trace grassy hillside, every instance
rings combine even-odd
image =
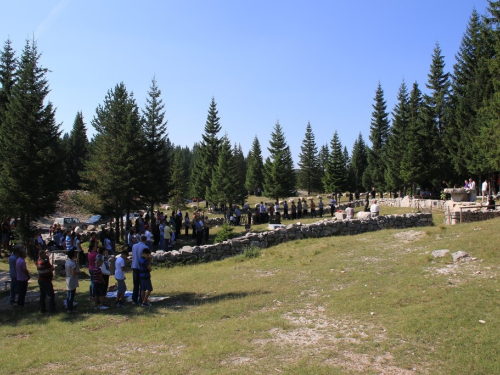
[[[260,257],[250,259],[240,256],[219,262],[181,267],[155,269],[152,274],[153,295],[170,297],[150,308],[131,306],[94,312],[88,300],[88,282],[83,279],[77,292],[78,314],[40,315],[33,302],[24,310],[15,309],[2,311],[0,344],[4,353],[0,358],[0,372],[37,374],[96,373],[142,374],[157,373],[182,374],[263,374],[276,373],[299,374],[426,374],[500,374],[498,342],[500,338],[498,269],[499,220],[445,227],[441,225],[442,215],[436,214],[434,227],[401,231],[391,230],[369,233],[357,236],[297,241],[264,250]],[[450,257],[434,260],[430,253],[436,249],[464,250],[477,259],[454,265]],[[56,279],[59,306],[63,297],[64,279]],[[7,263],[2,260],[0,270],[7,270]],[[127,273],[129,290],[132,286],[131,275]],[[36,289],[36,282],[31,281],[31,288]]]

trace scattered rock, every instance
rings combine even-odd
[[[447,249],[443,249],[441,250],[437,250],[433,251],[431,255],[432,255],[433,258],[441,258],[446,256],[451,252]]]
[[[453,260],[455,263],[461,261],[466,261],[470,256],[466,252],[462,251],[457,251],[459,252],[452,253]]]

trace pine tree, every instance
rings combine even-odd
[[[451,168],[449,168],[450,162],[448,153],[444,146],[444,139],[450,123],[449,90],[450,86],[449,73],[444,73],[445,65],[439,44],[437,42],[432,55],[432,61],[426,87],[430,90],[430,94],[424,96],[424,106],[421,110],[427,137],[426,147],[423,151],[428,161],[426,172],[426,184],[433,186],[438,186],[443,179],[450,177]]]
[[[143,124],[143,132],[145,136],[146,146],[144,158],[147,162],[146,175],[146,179],[149,183],[145,185],[145,198],[150,208],[150,216],[153,220],[152,225],[154,225],[154,220],[155,216],[153,212],[155,204],[159,204],[168,200],[168,192],[171,182],[170,178],[171,174],[172,160],[170,150],[167,146],[167,122],[165,118],[164,104],[161,98],[161,91],[158,87],[154,76],[146,100],[146,109],[142,111],[144,119]]]
[[[119,238],[119,220],[122,215],[138,208],[142,208],[147,203],[138,201],[138,197],[143,197],[148,183],[143,162],[146,148],[146,142],[137,105],[133,95],[129,94],[124,84],[120,83],[116,85],[114,89],[108,91],[103,104],[98,106],[92,124],[97,132],[92,142],[92,151],[86,164],[86,169],[82,176],[85,180],[85,186],[102,201],[101,212],[108,214],[116,219],[116,228],[117,242]]]
[[[88,147],[87,130],[83,118],[82,112],[78,112],[75,118],[72,130],[67,140],[66,159],[66,176],[67,180],[66,183],[68,188],[74,190],[80,188],[81,179],[80,174],[84,169],[85,164],[88,154]]]
[[[491,30],[492,36],[493,56],[488,62],[488,66],[493,86],[493,92],[483,108],[479,112],[481,123],[476,141],[484,153],[486,163],[485,169],[496,171],[500,170],[500,149],[498,146],[500,139],[500,42],[500,1],[490,1],[487,10],[489,14],[484,18],[489,30]]]
[[[365,172],[366,175],[363,180],[366,189],[371,190],[371,186],[375,187],[377,191],[385,188],[385,179],[384,181],[385,169],[384,154],[389,133],[389,122],[386,103],[383,91],[380,83],[379,83],[376,91],[375,102],[373,109],[370,130],[370,134],[369,138],[372,144],[371,148],[368,149],[368,166]]]
[[[1,127],[3,114],[6,109],[7,104],[10,100],[11,92],[16,80],[15,73],[18,65],[17,60],[15,57],[15,53],[12,48],[12,43],[9,38],[4,45],[4,49],[0,53],[0,125]]]
[[[278,122],[277,122],[271,135],[270,146],[268,149],[270,156],[266,160],[264,167],[265,174],[264,177],[264,191],[266,196],[275,198],[277,200],[281,197],[288,197],[293,195],[296,190],[295,172],[293,166],[293,162],[290,150],[285,138],[282,128]]]
[[[260,143],[256,135],[255,137],[252,146],[247,158],[247,168],[245,186],[247,190],[256,194],[257,189],[260,188],[262,189],[264,178],[263,171],[264,167]]]
[[[387,143],[385,154],[385,162],[386,166],[385,175],[385,180],[387,188],[391,191],[397,191],[402,187],[401,168],[401,161],[406,150],[406,146],[408,133],[409,113],[409,97],[407,87],[403,80],[398,92],[397,103],[392,113],[393,118]]]
[[[233,153],[235,168],[235,174],[234,179],[235,187],[237,194],[237,201],[243,205],[248,196],[247,190],[245,187],[246,177],[247,163],[240,144],[235,144],[233,149]]]
[[[227,136],[223,136],[217,163],[213,169],[212,184],[207,190],[206,195],[208,200],[215,203],[228,204],[231,206],[235,203],[238,198],[238,192],[234,182],[236,171],[235,159],[231,147],[230,142]]]
[[[181,158],[181,153],[174,153],[173,163],[171,167],[172,175],[170,183],[170,188],[168,192],[169,196],[169,200],[170,204],[174,207],[183,207],[184,203],[185,185],[185,179],[182,167]]]
[[[315,141],[315,137],[309,122],[308,122],[304,139],[303,139],[301,147],[301,152],[299,155],[299,160],[298,164],[300,168],[298,172],[298,180],[299,188],[306,189],[309,196],[312,191],[318,191],[320,179],[318,164],[318,150]]]
[[[0,158],[2,162],[2,167],[0,171],[0,208],[6,214],[21,218],[20,226],[24,241],[29,241],[30,227],[31,221],[54,212],[55,207],[62,184],[61,175],[62,163],[59,138],[60,134],[59,127],[55,121],[55,110],[51,102],[44,103],[50,90],[46,76],[48,69],[40,67],[40,56],[35,41],[27,41],[22,53],[15,75],[17,80],[11,88],[10,101],[7,102],[0,131]]]
[[[322,180],[322,176],[323,177],[326,170],[326,166],[328,159],[329,153],[329,149],[328,144],[324,144],[326,145],[322,145],[319,151],[318,156],[318,167],[320,176],[320,180]]]
[[[206,192],[211,190],[212,180],[212,174],[214,166],[218,163],[218,157],[221,143],[221,139],[217,135],[221,129],[220,120],[214,98],[212,98],[205,126],[205,132],[202,136],[202,141],[196,156],[196,162],[194,170],[194,189],[195,193],[198,198],[205,197]]]
[[[361,133],[359,133],[358,137],[353,146],[352,153],[350,168],[352,171],[351,173],[353,181],[353,189],[359,192],[363,190],[363,175],[367,167],[367,149]]]
[[[416,183],[421,183],[425,182],[424,177],[424,173],[428,163],[423,163],[424,155],[424,150],[426,139],[426,130],[423,126],[423,121],[421,113],[423,104],[422,94],[416,81],[413,85],[408,104],[409,113],[407,134],[406,139],[406,148],[401,161],[400,174],[403,184],[411,187],[411,195],[414,192]]]
[[[325,175],[323,179],[324,191],[331,192],[336,195],[342,192],[346,185],[347,181],[347,177],[346,163],[345,161],[341,143],[339,139],[337,131],[336,130],[330,143],[330,149],[331,149],[327,163]]]

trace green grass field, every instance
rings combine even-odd
[[[499,219],[450,227],[442,226],[443,213],[434,212],[435,226],[405,230],[388,230],[353,236],[300,240],[263,250],[258,258],[247,258],[243,255],[212,263],[156,269],[152,272],[153,296],[169,296],[167,300],[155,303],[149,308],[131,306],[116,309],[112,300],[108,311],[94,312],[88,300],[88,280],[81,280],[77,292],[78,314],[40,315],[34,302],[22,310],[17,308],[1,311],[0,374],[89,374],[272,374],[500,374],[499,349],[500,334],[498,269]],[[476,259],[459,265],[453,264],[451,257],[433,260],[430,253],[436,249],[463,250]],[[57,303],[61,307],[65,286],[64,279],[58,277],[54,283],[58,290]],[[381,207],[382,214],[400,213],[405,210]],[[0,271],[8,270],[5,259],[0,262]],[[132,286],[131,273],[127,273],[129,290]],[[36,281],[31,281],[30,289],[36,290]]]

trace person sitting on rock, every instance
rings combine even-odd
[[[371,217],[375,217],[379,216],[380,209],[377,203],[377,200],[373,200],[373,202],[370,208]]]

